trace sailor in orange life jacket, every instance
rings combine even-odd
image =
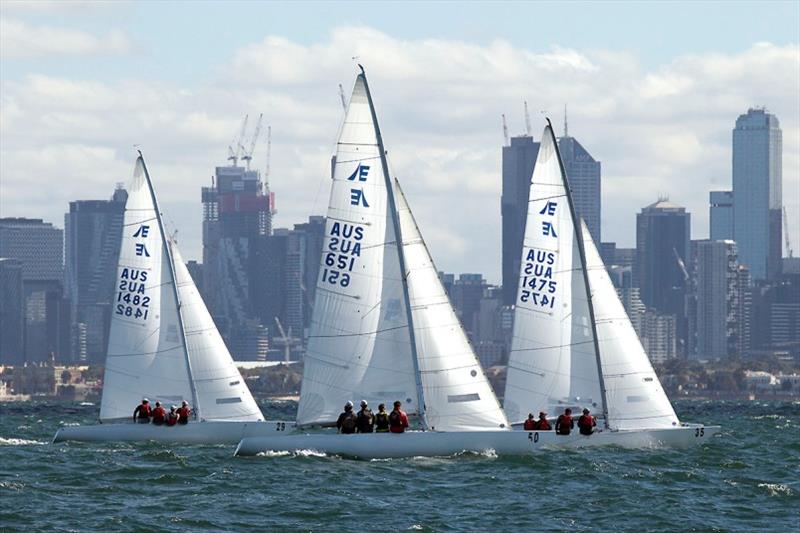
[[[547,418],[547,413],[543,412],[539,412],[539,420],[535,422],[534,429],[541,431],[549,431],[552,429],[550,424]]]
[[[152,423],[156,425],[163,425],[166,420],[166,412],[158,400],[155,404],[155,407],[152,412]]]
[[[167,415],[166,420],[166,426],[173,426],[177,424],[179,417],[177,410],[177,406],[172,405],[170,411]]]
[[[181,407],[177,410],[178,418],[178,423],[182,425],[188,424],[191,411],[187,401],[183,400]]]
[[[590,414],[589,408],[584,408],[582,416],[578,420],[577,424],[579,429],[580,434],[585,435],[590,435],[594,432],[594,428],[597,424],[596,423],[596,418]]]
[[[560,415],[557,419],[555,428],[558,435],[569,435],[571,431],[574,427],[574,422],[571,415],[572,412],[570,408],[565,408],[564,414]]]
[[[402,403],[398,400],[393,403],[394,409],[389,415],[390,433],[404,433],[405,429],[409,426],[408,418],[406,413],[402,411],[401,407]]]
[[[536,429],[536,422],[532,413],[529,413],[528,417],[525,421],[523,427],[524,431],[531,431]]]
[[[151,410],[148,399],[143,397],[142,403],[136,407],[133,414],[134,422],[143,423],[150,423]]]

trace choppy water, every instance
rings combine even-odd
[[[554,452],[522,458],[500,458],[489,455],[361,461],[304,454],[234,459],[231,446],[172,446],[153,444],[49,444],[57,428],[64,423],[91,423],[99,412],[94,405],[26,403],[0,404],[0,529],[7,530],[271,530],[339,531],[344,530],[497,531],[546,530],[798,531],[800,527],[800,402],[688,402],[676,404],[681,420],[724,425],[723,434],[710,445],[685,451],[598,449]],[[294,404],[265,404],[267,417],[292,419]]]

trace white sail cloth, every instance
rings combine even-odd
[[[597,362],[588,303],[588,295],[581,264],[579,246],[574,221],[557,154],[554,135],[548,125],[544,131],[532,177],[523,247],[504,402],[505,413],[513,424],[521,422],[529,412],[536,413],[542,410],[553,415],[567,407],[588,407],[595,411],[602,411],[602,396],[599,383]]]
[[[418,364],[423,392],[425,416],[430,429],[442,431],[469,431],[492,430],[509,427],[507,420],[469,342],[440,279],[436,268],[399,184],[395,179],[395,197],[400,224],[412,318],[417,350]]]
[[[243,378],[235,364],[181,256],[176,244],[170,240],[170,247],[175,268],[175,274],[186,343],[190,362],[191,376],[195,386],[198,404],[202,407],[202,420],[263,421],[263,416]]]
[[[122,239],[113,301],[100,416],[102,421],[131,417],[133,410],[143,397],[164,402],[193,401],[186,356],[179,324],[173,277],[154,198],[147,178],[143,160],[140,156],[136,162],[133,178],[128,188]]]
[[[589,282],[591,289],[600,356],[605,385],[609,428],[623,430],[667,428],[679,425],[678,418],[620,301],[590,234],[587,226],[582,224],[583,236]]]
[[[415,379],[395,234],[374,123],[363,76],[359,76],[355,83],[338,142],[322,255],[303,376],[297,419],[299,425],[330,424],[336,420],[345,402],[365,399],[373,404],[401,400],[405,410],[412,413],[418,411]]]

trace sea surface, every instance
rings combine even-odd
[[[50,444],[56,429],[65,424],[91,424],[98,416],[97,404],[27,402],[0,404],[0,531],[240,531],[385,531],[408,530],[431,531],[793,531],[800,531],[800,402],[682,402],[675,403],[682,421],[723,425],[722,434],[706,446],[681,451],[653,449],[633,451],[610,448],[552,452],[513,458],[471,454],[442,458],[420,458],[367,461],[305,453],[234,459],[232,446],[202,446],[145,444]],[[293,419],[296,403],[276,402],[262,405],[268,419]]]

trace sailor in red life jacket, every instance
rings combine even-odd
[[[549,431],[552,429],[550,424],[547,418],[547,413],[543,412],[539,412],[539,420],[535,422],[534,429],[540,431]]]
[[[532,431],[536,429],[536,422],[532,413],[529,413],[528,417],[525,421],[523,427],[524,431]]]
[[[166,412],[162,405],[157,401],[155,404],[155,408],[153,409],[151,414],[152,418],[152,423],[156,425],[163,425],[166,420]]]
[[[574,427],[574,422],[571,415],[572,412],[570,408],[566,408],[563,414],[559,416],[556,422],[555,430],[558,435],[569,435],[571,431]]]
[[[188,424],[191,411],[187,401],[183,400],[181,407],[177,410],[178,416],[178,423],[182,425]]]
[[[177,406],[172,405],[170,411],[167,415],[166,420],[166,426],[173,426],[177,424],[179,417],[177,410]]]
[[[577,424],[581,435],[590,435],[594,432],[594,428],[597,425],[595,416],[590,415],[590,412],[588,408],[584,408],[582,416],[578,420]]]
[[[134,422],[143,423],[150,423],[151,410],[148,398],[143,398],[142,403],[135,408],[133,415]]]
[[[402,411],[401,406],[402,405],[400,401],[395,401],[393,410],[389,415],[390,433],[404,433],[405,429],[409,426],[408,418],[406,413]]]

